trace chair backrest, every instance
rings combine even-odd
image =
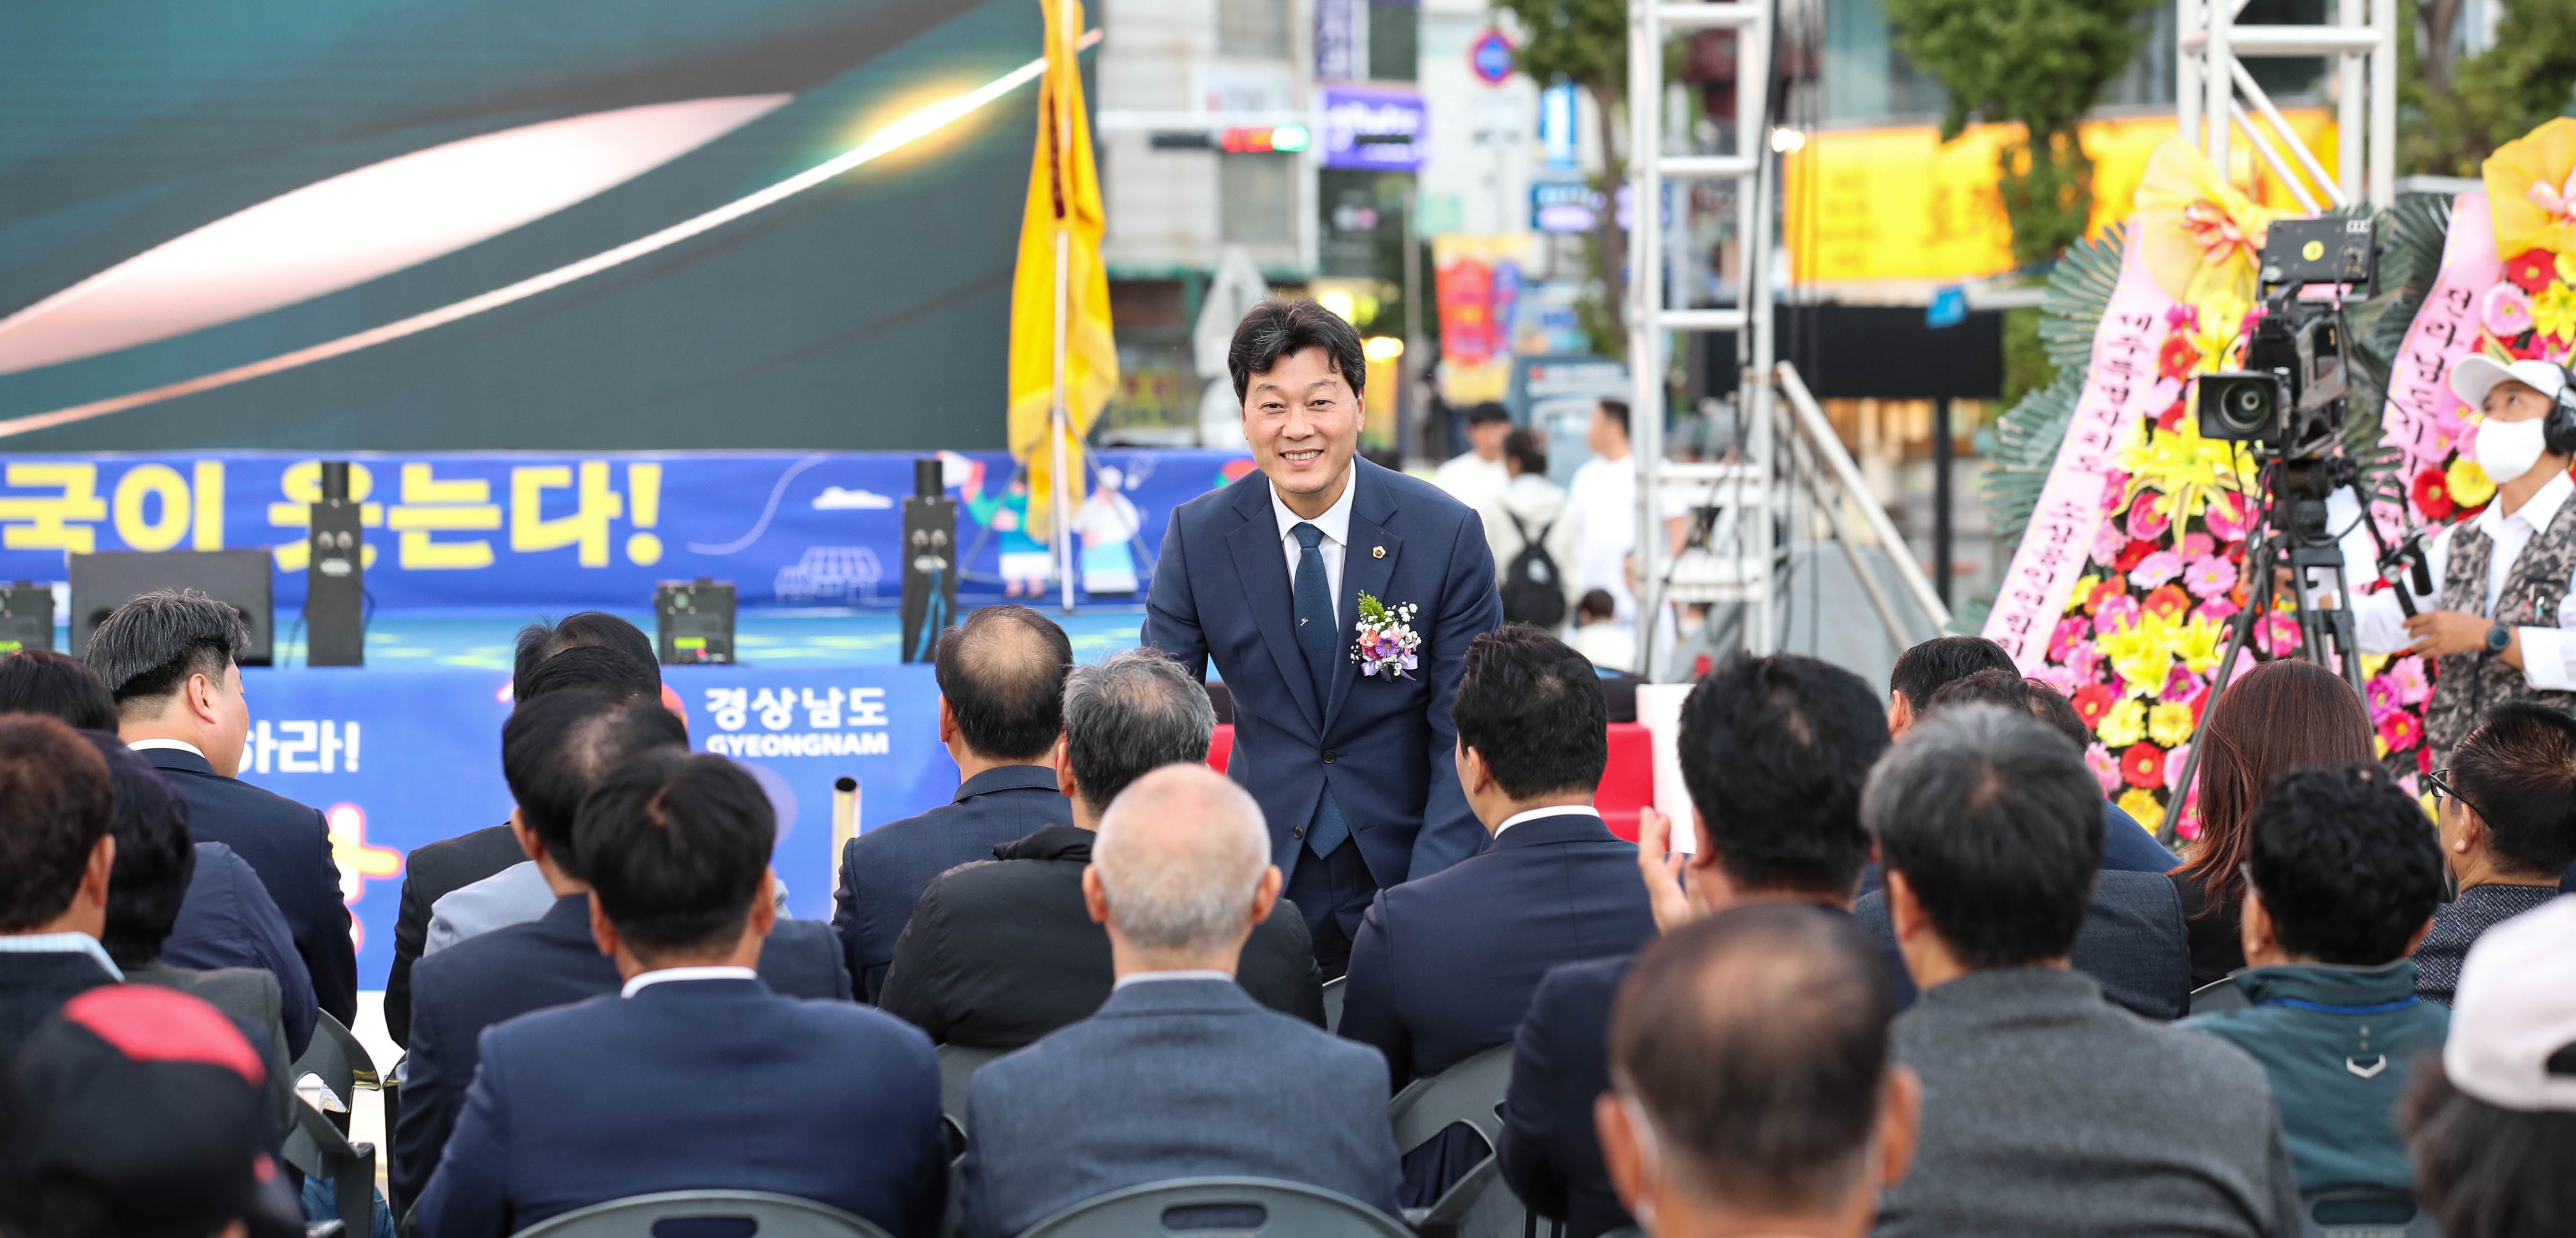
[[[2188,1014],[2197,1015],[2245,1009],[2250,1005],[2231,975],[2192,990],[2189,998]]]
[[[1176,1180],[1121,1189],[1078,1203],[1034,1224],[1020,1238],[1412,1238],[1412,1231],[1391,1217],[1347,1196],[1300,1183],[1253,1178],[1208,1177]]]
[[[2420,1209],[2409,1192],[2369,1188],[2348,1188],[2303,1193],[2301,1223],[2302,1238],[2441,1238],[2441,1231],[2429,1212]]]
[[[941,1107],[943,1115],[963,1134],[966,1130],[965,1118],[972,1076],[985,1065],[1005,1054],[1006,1050],[967,1047],[943,1044],[937,1047],[941,1076]]]
[[[1430,1078],[1416,1080],[1398,1093],[1389,1106],[1399,1153],[1408,1153],[1454,1124],[1464,1123],[1476,1129],[1490,1146],[1497,1145],[1502,1124],[1498,1111],[1510,1082],[1512,1046],[1508,1043],[1479,1053]]]
[[[864,1219],[832,1207],[796,1197],[753,1191],[694,1190],[657,1193],[609,1201],[565,1213],[518,1232],[518,1238],[667,1238],[671,1235],[716,1232],[747,1238],[888,1238],[887,1232]],[[664,1228],[666,1221],[682,1224]]]
[[[1347,976],[1326,980],[1321,987],[1321,991],[1326,1031],[1337,1032],[1341,1021],[1345,998]]]
[[[315,1032],[304,1054],[293,1064],[292,1077],[299,1080],[308,1074],[318,1076],[344,1104],[354,1103],[354,1091],[359,1088],[375,1089],[381,1086],[381,1080],[369,1053],[349,1029],[328,1012],[318,1012]]]

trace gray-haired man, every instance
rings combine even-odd
[[[1163,765],[1204,765],[1216,722],[1205,689],[1166,655],[1140,648],[1071,672],[1064,693],[1065,737],[1056,757],[1059,789],[1071,800],[1073,823],[1052,825],[992,850],[996,860],[951,869],[927,887],[896,944],[879,997],[880,1007],[919,1026],[937,1042],[1002,1049],[1018,1048],[1096,1011],[1111,992],[1113,977],[1110,940],[1085,911],[1080,884],[1104,811],[1130,784]],[[1320,981],[1304,919],[1284,898],[1276,911],[1254,929],[1242,960],[1241,984],[1259,1003],[1322,1025]]]
[[[1260,810],[1247,791],[1203,767],[1180,765],[1147,773],[1115,799],[1080,879],[1088,916],[1105,924],[1117,974],[1114,989],[1097,1013],[983,1069],[972,1082],[967,1124],[974,1137],[964,1167],[963,1238],[1004,1238],[1067,1206],[1122,1187],[1195,1176],[1248,1176],[1308,1183],[1393,1211],[1398,1170],[1385,1104],[1381,1055],[1260,1007],[1236,981],[1238,959],[1263,925],[1276,922],[1282,875],[1269,861],[1269,838]]]

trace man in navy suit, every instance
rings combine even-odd
[[[255,870],[285,918],[321,1009],[348,1026],[357,1022],[355,949],[327,825],[320,811],[236,779],[251,722],[235,657],[247,639],[234,609],[196,591],[143,593],[127,601],[98,626],[84,656],[118,703],[120,737],[161,771],[189,802],[192,838],[226,844]]]
[[[1239,957],[1255,926],[1267,920],[1283,885],[1258,808],[1245,791],[1199,765],[1181,764],[1148,773],[1120,793],[1105,816],[1081,884],[1090,917],[1104,925],[1112,948],[1116,987],[1099,1011],[983,1068],[972,1080],[967,1119],[971,1140],[964,1167],[963,1238],[1008,1238],[1058,1210],[1122,1187],[1196,1176],[1247,1176],[1304,1182],[1391,1212],[1395,1209],[1396,1160],[1378,1055],[1258,1003],[1234,980]]]
[[[1212,661],[1233,695],[1235,736],[1228,772],[1260,801],[1290,897],[1304,914],[1326,974],[1341,973],[1362,915],[1376,890],[1437,872],[1479,851],[1486,838],[1456,783],[1450,710],[1469,640],[1502,622],[1490,551],[1478,516],[1434,486],[1354,458],[1364,415],[1365,357],[1351,325],[1310,300],[1257,305],[1237,328],[1227,360],[1259,473],[1175,509],[1161,551],[1140,640],[1170,653],[1198,675]],[[1363,594],[1419,642],[1364,668],[1356,656]]]
[[[1812,903],[1846,915],[1871,846],[1860,820],[1861,793],[1871,767],[1891,744],[1874,692],[1857,676],[1814,659],[1787,654],[1731,660],[1694,688],[1682,710],[1678,744],[1682,777],[1692,799],[1697,848],[1688,856],[1667,853],[1671,825],[1650,808],[1641,817],[1639,864],[1657,901],[1657,919],[1669,929],[1723,907],[1770,902]],[[1595,1100],[1610,1089],[1609,1040],[1613,1001],[1635,955],[1557,966],[1540,982],[1517,1032],[1499,1153],[1504,1180],[1534,1212],[1566,1222],[1569,1238],[1588,1238],[1631,1223],[1605,1166],[1594,1118]],[[1880,954],[1899,1009],[1915,994],[1901,959],[1889,945]]]
[[[938,1060],[927,1038],[888,1015],[845,1002],[802,1001],[774,993],[753,970],[775,918],[774,815],[755,779],[725,758],[666,746],[628,760],[582,804],[575,833],[592,892],[587,927],[624,982],[621,990],[503,1022],[482,1032],[481,1065],[448,1151],[414,1213],[424,1238],[499,1238],[573,1209],[638,1194],[689,1189],[755,1190],[802,1197],[850,1212],[904,1238],[931,1238],[944,1216],[948,1152],[940,1121]],[[423,980],[450,951],[423,961]]]
[[[480,1036],[486,1028],[525,1013],[617,992],[621,975],[590,933],[591,887],[575,839],[575,821],[585,797],[609,771],[645,751],[686,748],[685,726],[656,699],[628,699],[571,689],[521,703],[502,729],[502,768],[516,800],[512,823],[527,854],[534,858],[558,899],[540,919],[492,930],[422,959],[414,971],[414,1007],[402,1102],[395,1117],[389,1181],[400,1199],[416,1199],[438,1165],[477,1068]],[[822,922],[783,920],[770,929],[758,959],[764,981],[776,992],[799,998],[848,998],[851,990],[837,941]]]
[[[1063,687],[1074,658],[1063,628],[1027,606],[982,607],[940,636],[934,654],[934,671],[940,690],[938,736],[958,766],[961,781],[952,804],[867,830],[843,846],[833,922],[847,950],[849,971],[869,1002],[877,1001],[899,937],[930,881],[957,865],[991,859],[994,849],[1074,818],[1050,759],[1063,725]]]

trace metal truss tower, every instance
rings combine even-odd
[[[2350,206],[2389,207],[2395,199],[2399,6],[2396,0],[2332,0],[2330,20],[2314,25],[2238,25],[2235,20],[2246,0],[2178,0],[2177,97],[2180,127],[2223,173],[2229,168],[2233,138],[2239,133],[2307,211],[2322,212]],[[2331,176],[2245,67],[2248,59],[2329,57],[2335,85],[2337,166]]]

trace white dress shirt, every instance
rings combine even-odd
[[[1113,992],[1135,983],[1159,981],[1210,980],[1232,983],[1237,979],[1233,974],[1213,969],[1184,969],[1178,970],[1141,972],[1131,973],[1117,977],[1113,984]]]
[[[1488,461],[1471,451],[1444,462],[1436,469],[1432,480],[1435,485],[1470,508],[1480,508],[1499,497],[1511,478],[1501,457]]]
[[[1506,818],[1495,827],[1492,835],[1497,839],[1512,826],[1526,821],[1555,816],[1580,815],[1599,817],[1598,809],[1591,804],[1551,806],[1526,810]]]
[[[2492,503],[2471,523],[2492,541],[2483,600],[2471,613],[2493,615],[2502,590],[2520,553],[2576,493],[2576,483],[2564,471],[2555,475],[2509,516]],[[2576,579],[2571,579],[2568,594],[2558,602],[2558,628],[2524,627],[2517,629],[2527,683],[2534,689],[2576,690],[2576,640],[2570,639],[2568,629],[2576,626]],[[2399,653],[2411,645],[2393,587],[2368,594],[2356,592],[2353,605],[2359,642],[2370,653]],[[2455,526],[2436,535],[2427,545],[2427,566],[2434,593],[2413,595],[2418,612],[2437,609],[2471,611],[2469,600],[2440,598]],[[2357,528],[2344,539],[2348,577],[2356,584],[2377,578],[2368,530]],[[2339,525],[2356,520],[2358,510],[2349,497],[2339,494],[2340,506],[2330,506],[2330,517]],[[2400,580],[2399,585],[2412,591],[2411,581]]]
[[[1355,461],[1340,496],[1329,509],[1311,521],[1296,514],[1281,500],[1275,485],[1269,491],[1283,546],[1293,600],[1296,572],[1304,549],[1293,532],[1298,523],[1314,523],[1323,533],[1317,552],[1322,559],[1327,585],[1334,599],[1333,620],[1338,631],[1340,617],[1339,600],[1353,504],[1359,473]]]
[[[627,981],[621,991],[621,996],[630,998],[643,989],[652,985],[667,982],[715,980],[758,980],[757,972],[752,968],[736,966],[687,966],[660,969],[640,973]]]
[[[203,759],[208,759],[203,751],[196,746],[187,742],[169,738],[145,738],[128,742],[126,746],[133,751],[143,751],[161,749],[184,751]]]
[[[125,982],[125,975],[97,939],[81,932],[59,932],[53,933],[0,936],[0,954],[11,953],[27,954],[44,953],[84,953],[89,955],[112,977],[119,983]]]

